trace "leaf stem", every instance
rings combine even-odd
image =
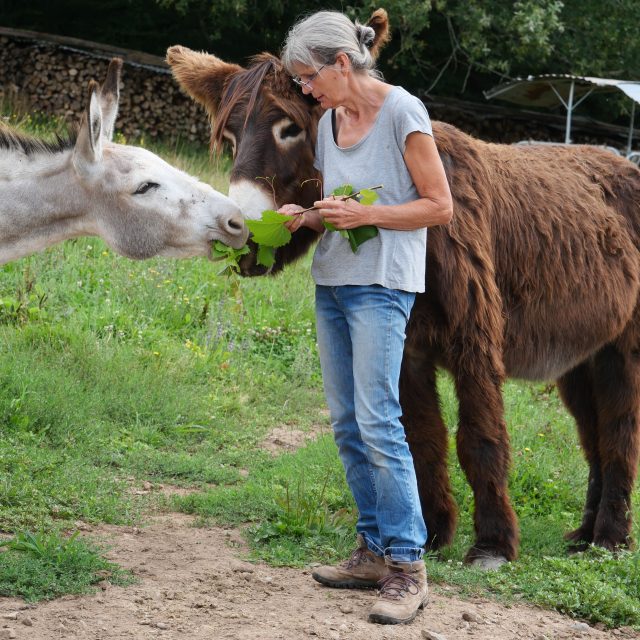
[[[337,197],[333,196],[336,199],[344,201],[358,197],[361,193],[362,189],[358,191],[351,194]],[[308,211],[314,210],[319,207],[313,206],[301,210],[289,215],[300,215]],[[366,190],[373,190],[382,189],[384,185],[379,185],[367,188]]]

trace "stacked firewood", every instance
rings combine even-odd
[[[152,55],[59,36],[14,30],[0,27],[0,100],[11,109],[26,112],[38,112],[76,122],[85,104],[89,79],[102,80],[112,56],[124,58],[119,116],[115,129],[131,142],[144,138],[191,141],[208,144],[210,128],[205,112],[180,90],[163,58]],[[450,123],[478,138],[492,142],[511,143],[524,140],[564,141],[565,117],[561,114],[529,111],[491,104],[473,103],[456,99],[422,96],[432,118]],[[573,143],[606,144],[621,148],[626,140],[626,129],[594,122],[586,118],[574,117],[572,132]]]
[[[44,41],[0,35],[0,99],[9,109],[25,112],[33,112],[63,118],[71,122],[76,122],[84,108],[88,93],[88,84],[91,79],[103,81],[111,56],[108,51],[91,52]],[[122,77],[119,115],[116,124],[116,130],[128,140],[139,140],[144,137],[208,142],[210,125],[204,111],[180,90],[162,59],[145,56],[145,63],[150,60],[156,64],[142,64],[125,60]]]

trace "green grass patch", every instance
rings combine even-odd
[[[0,596],[20,597],[27,601],[37,601],[54,598],[66,594],[81,594],[93,591],[97,583],[105,580],[113,584],[125,586],[134,582],[131,574],[103,558],[102,550],[75,534],[67,539],[56,532],[42,532],[35,534],[28,531],[22,531],[0,545]]]
[[[40,536],[57,536],[50,547],[64,547],[62,532],[75,530],[78,521],[134,525],[159,506],[195,514],[201,522],[243,526],[254,558],[290,566],[342,560],[353,547],[355,508],[329,431],[315,341],[313,294],[309,256],[276,277],[248,279],[217,277],[218,265],[202,260],[132,262],[114,255],[99,239],[79,238],[0,268],[0,531],[38,531]],[[442,374],[438,381],[443,415],[450,434],[449,468],[453,492],[459,508],[459,524],[454,544],[443,552],[443,562],[427,561],[431,580],[456,585],[461,591],[547,606],[593,622],[640,627],[637,551],[613,556],[595,549],[569,558],[561,535],[579,525],[588,474],[573,424],[551,386],[508,381],[503,390],[512,450],[511,497],[519,519],[522,538],[520,560],[490,575],[461,565],[473,537],[473,495],[455,457],[457,406],[452,379]],[[52,580],[51,560],[13,549],[0,553],[2,592],[32,599],[53,597],[91,583],[104,561],[102,550],[76,537],[62,576],[81,565],[88,567],[75,578]],[[225,191],[228,165],[212,165],[205,147],[179,145],[151,147],[175,164]],[[324,435],[296,451],[273,456],[259,445],[275,429],[323,431]],[[162,500],[135,492],[144,481],[199,488],[197,493]],[[21,122],[31,132],[50,131],[49,125],[34,116]],[[633,512],[640,513],[637,488],[633,497]]]

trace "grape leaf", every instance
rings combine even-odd
[[[360,196],[359,200],[361,204],[366,205],[370,205],[378,200],[378,195],[375,191],[368,189],[361,189],[360,192]]]
[[[359,246],[368,240],[378,235],[378,229],[372,225],[365,225],[354,229],[344,230],[338,230],[335,226],[330,223],[324,222],[324,226],[331,231],[338,231],[342,237],[347,238],[353,253],[357,252]],[[378,199],[378,195],[374,190],[368,189],[363,189],[359,191],[357,199],[360,203],[367,206],[372,204]],[[353,192],[353,187],[350,185],[344,185],[333,190],[332,194],[335,196],[350,196]]]
[[[239,249],[235,249],[219,241],[215,241],[212,246],[210,254],[211,260],[222,263],[222,268],[216,275],[228,275],[239,272],[239,261],[240,257],[249,253],[249,247],[245,245]]]
[[[263,244],[259,244],[257,254],[257,263],[264,266],[269,268],[274,265],[275,259],[275,247],[270,246]]]
[[[332,191],[332,195],[337,196],[350,196],[353,192],[353,188],[351,184],[346,184],[336,188]]]
[[[337,229],[333,224],[323,220],[323,224],[326,229],[332,232],[337,232],[343,237],[348,239],[348,235],[347,230],[342,229]]]
[[[262,220],[247,220],[245,223],[252,233],[252,240],[259,245],[266,245],[270,247],[279,247],[288,243],[291,238],[291,232],[285,227],[283,223],[291,219],[291,216],[285,215],[272,210],[267,210],[262,212]]]
[[[378,228],[372,225],[366,225],[348,230],[348,237],[351,248],[354,253],[357,251],[358,247],[366,241],[375,237],[378,235]]]

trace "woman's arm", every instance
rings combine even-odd
[[[404,160],[418,192],[421,197],[416,200],[398,205],[387,205],[365,206],[353,200],[345,201],[329,198],[314,203],[319,209],[307,213],[319,214],[301,223],[305,225],[322,230],[322,218],[339,229],[350,229],[369,224],[384,228],[400,230],[409,230],[449,223],[453,214],[453,205],[448,183],[433,137],[420,132],[413,132],[407,136]]]

